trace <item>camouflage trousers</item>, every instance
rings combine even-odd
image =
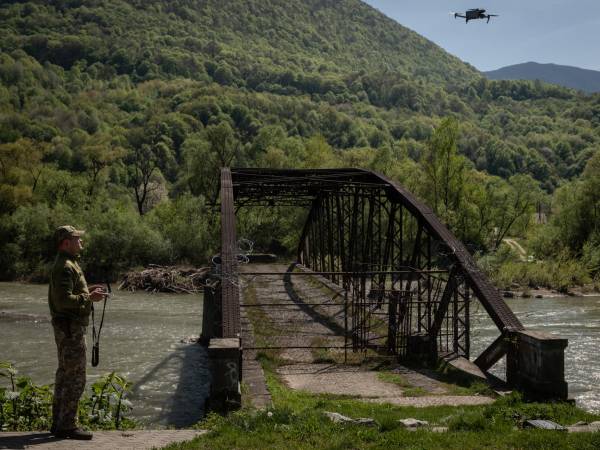
[[[53,407],[52,411],[53,419],[53,428],[58,431],[77,428],[77,414],[79,401],[85,387],[86,379],[86,327],[64,319],[53,319],[52,322],[58,356],[58,366],[55,378]]]

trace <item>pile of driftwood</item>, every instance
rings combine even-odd
[[[143,290],[149,292],[193,293],[203,290],[210,271],[210,268],[190,268],[171,266],[151,265],[140,272],[136,271],[128,272],[124,277],[118,288],[132,291]]]

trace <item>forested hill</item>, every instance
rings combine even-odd
[[[486,77],[495,80],[534,80],[538,79],[545,82],[583,91],[589,93],[600,92],[600,71],[584,69],[576,67],[553,64],[543,64],[531,62],[503,67],[496,70],[485,72]]]
[[[177,0],[173,1],[147,0],[127,1],[119,0],[18,2],[2,9],[3,34],[2,45],[5,50],[23,49],[42,63],[47,61],[67,69],[83,58],[88,65],[98,62],[114,67],[118,73],[128,73],[141,80],[170,75],[201,78],[206,68],[204,64],[207,60],[218,60],[220,80],[255,87],[262,82],[278,81],[285,85],[294,85],[292,78],[313,73],[328,74],[388,70],[398,74],[441,80],[472,80],[477,77],[476,71],[417,34],[405,28],[359,0]]]
[[[522,234],[528,215],[533,202],[550,204],[548,195],[561,185],[577,186],[590,159],[600,149],[600,95],[586,96],[565,88],[532,81],[492,81],[437,46],[357,0],[137,0],[42,0],[0,2],[0,279],[35,273],[42,277],[52,252],[48,239],[53,228],[66,222],[90,228],[88,267],[118,270],[138,264],[186,261],[202,265],[214,250],[214,224],[204,204],[215,199],[220,166],[311,167],[354,166],[376,169],[405,185],[432,206],[437,214],[472,248],[484,251],[497,247],[501,233]],[[260,248],[267,248],[272,235],[283,235],[281,245],[292,249],[298,217],[287,214],[281,219],[257,215],[244,226]],[[572,246],[578,253],[588,238],[573,238]],[[443,147],[449,152],[442,161],[436,154]],[[456,166],[441,167],[443,160]]]
[[[594,100],[581,104],[574,92],[533,82],[489,83],[470,67],[423,38],[358,0],[252,0],[186,1],[56,0],[52,1],[4,2],[0,8],[1,79],[10,89],[10,104],[19,106],[22,122],[31,117],[24,104],[45,89],[44,102],[60,88],[70,92],[131,82],[138,86],[145,81],[187,79],[198,81],[203,87],[215,83],[232,93],[261,92],[284,96],[280,103],[295,98],[317,110],[311,118],[295,115],[296,124],[286,123],[287,132],[307,136],[322,133],[335,148],[374,146],[404,139],[420,142],[429,136],[436,119],[450,114],[459,116],[470,131],[459,147],[479,168],[506,177],[519,172],[530,173],[552,191],[561,178],[570,178],[580,173],[597,139],[588,130],[600,120]],[[7,116],[0,123],[0,141],[14,140],[15,127],[6,126]],[[190,112],[181,95],[171,109]],[[257,129],[236,129],[248,143]],[[252,117],[254,125],[283,120]],[[50,124],[39,113],[34,128]],[[412,143],[412,155],[418,157],[420,145]],[[360,111],[365,107],[383,108],[376,113]],[[316,120],[329,107],[328,121]],[[63,96],[58,101],[67,106],[71,99]],[[46,129],[45,141],[57,132]],[[258,114],[265,114],[265,109],[251,107]],[[235,100],[237,107],[247,100]],[[504,132],[509,132],[512,139],[505,139]],[[574,126],[566,123],[582,119]]]

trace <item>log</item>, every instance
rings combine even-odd
[[[118,288],[134,292],[138,290],[143,290],[149,292],[158,292],[185,293],[190,294],[199,292],[203,290],[206,284],[210,271],[208,267],[197,268],[173,266],[161,266],[152,264],[140,271],[131,271],[125,274]]]

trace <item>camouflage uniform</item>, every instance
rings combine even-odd
[[[86,342],[85,337],[91,309],[91,301],[86,281],[82,271],[75,257],[61,251],[57,256],[51,273],[48,298],[58,355],[58,366],[55,379],[53,411],[53,429],[58,431],[63,430],[72,430],[76,428],[77,414],[79,400],[84,390],[86,381]]]

